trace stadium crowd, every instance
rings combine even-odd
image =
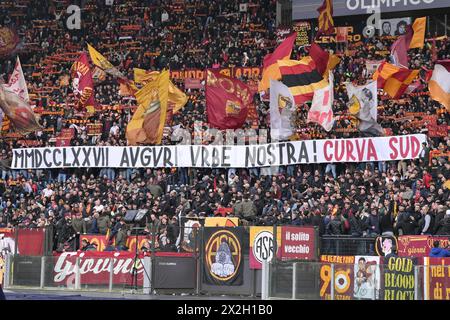
[[[193,168],[151,169],[94,169],[11,170],[1,166],[0,195],[0,227],[19,227],[32,228],[53,226],[55,233],[55,249],[63,250],[64,244],[76,233],[92,233],[109,234],[119,248],[124,249],[126,237],[130,235],[129,226],[122,220],[128,209],[147,209],[146,233],[154,227],[158,236],[159,246],[173,249],[180,231],[180,223],[188,218],[219,216],[240,217],[244,224],[259,225],[289,224],[318,226],[321,234],[363,236],[403,234],[450,234],[450,164],[449,160],[450,140],[448,136],[442,137],[429,137],[419,159],[387,162],[298,165],[280,168],[276,174],[270,175],[259,169],[197,169]],[[96,101],[103,105],[126,107],[98,111],[89,121],[102,123],[101,135],[88,135],[86,123],[78,120],[71,107],[74,98],[70,88],[63,80],[74,60],[60,61],[55,64],[45,60],[51,55],[85,50],[87,42],[104,54],[122,72],[132,79],[133,69],[160,70],[166,66],[174,70],[213,68],[233,66],[261,66],[264,56],[276,47],[275,0],[249,1],[249,12],[239,12],[239,1],[184,1],[185,5],[173,1],[137,1],[115,1],[113,6],[105,5],[105,1],[83,1],[83,27],[79,30],[67,30],[65,24],[66,13],[59,2],[41,1],[37,4],[14,8],[5,6],[0,9],[0,21],[19,30],[23,43],[19,53],[32,102],[39,108],[50,111],[39,118],[45,130],[20,138],[0,138],[0,160],[11,159],[11,148],[26,147],[26,141],[35,140],[39,146],[54,146],[55,137],[65,128],[75,128],[75,134],[70,145],[127,145],[125,130],[135,104],[134,98],[119,95],[119,84],[109,76],[95,85]],[[427,123],[414,121],[404,115],[414,112],[438,116],[437,124],[449,124],[449,116],[444,107],[428,98],[425,79],[426,69],[433,69],[433,49],[439,59],[450,59],[450,42],[447,38],[437,42],[435,50],[429,40],[423,49],[410,50],[411,68],[425,68],[420,75],[422,87],[399,101],[380,98],[379,122],[389,135],[428,132]],[[328,133],[315,124],[306,123],[307,105],[299,107],[301,117],[298,126],[308,138],[340,138],[361,136],[351,119],[346,116],[348,99],[343,82],[349,81],[363,82],[371,76],[365,65],[366,59],[380,60],[388,58],[382,52],[389,49],[394,39],[376,37],[363,40],[363,44],[348,44],[347,51],[354,51],[353,55],[343,55],[340,63],[335,69],[335,98],[333,110],[338,117],[334,128]],[[194,121],[207,122],[204,90],[185,89],[183,81],[174,83],[190,97],[188,103],[172,120],[172,125],[193,130]],[[261,128],[270,128],[268,103],[255,94],[255,102]],[[14,67],[15,55],[0,61],[0,80],[6,82]],[[300,58],[307,54],[305,47],[296,47],[293,58]],[[126,31],[128,25],[138,25],[140,30]],[[131,48],[125,41],[137,41]],[[172,143],[168,135],[163,143]],[[335,50],[335,44],[329,44],[329,49]]]

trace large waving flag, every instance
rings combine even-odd
[[[17,57],[15,67],[11,75],[7,84],[4,84],[4,89],[17,95],[21,99],[27,103],[29,103],[30,100],[26,83],[22,68],[20,62],[18,55]],[[3,111],[0,108],[0,126],[3,121],[4,115]]]
[[[76,107],[77,110],[81,111],[85,109],[89,112],[93,114],[95,108],[98,106],[95,100],[94,84],[91,70],[89,66],[88,56],[84,51],[76,62],[73,63],[71,70],[72,84],[73,92],[77,100]]]
[[[404,94],[408,87],[415,78],[419,74],[419,70],[412,70],[405,68],[400,67],[390,64],[386,62],[383,62],[373,76],[373,80],[377,80],[378,89],[382,88],[390,97],[394,99],[398,99]]]
[[[12,92],[16,94],[23,100],[26,102],[30,101],[26,83],[21,65],[19,58],[20,57],[17,57],[15,67],[9,79],[8,84],[4,85],[6,90]]]
[[[428,84],[429,89],[431,98],[439,102],[446,107],[447,111],[450,112],[450,60],[442,60],[436,62],[431,78]]]
[[[13,127],[14,131],[24,134],[42,129],[37,120],[29,104],[18,96],[18,95],[6,89],[4,85],[0,84],[0,107],[9,119]]]
[[[281,75],[281,80],[289,89],[294,98],[296,104],[301,104],[312,100],[314,93],[314,91],[328,86],[328,83],[317,70],[315,63],[309,56],[298,61],[296,60],[279,60],[278,63]]]
[[[328,74],[331,69],[332,71],[341,60],[338,56],[329,53],[324,50],[317,44],[314,41],[311,46],[309,52],[309,56],[314,60],[317,69],[320,74],[322,74],[324,78],[328,78]]]
[[[149,82],[135,94],[137,101],[139,105],[127,127],[126,135],[129,145],[144,144],[161,144],[164,126],[166,121],[168,101],[169,81],[169,71],[166,70],[161,72],[155,81],[151,81]]]
[[[408,66],[408,59],[407,50],[414,48],[423,48],[424,44],[426,24],[426,17],[422,17],[415,20],[412,26],[408,24],[405,34],[398,37],[391,47],[391,55],[393,59],[393,63],[394,65],[407,68]]]
[[[246,120],[248,114],[249,106],[253,101],[253,93],[247,85],[241,81],[221,74],[217,71],[211,70],[207,70],[206,91],[206,98],[208,122],[213,127],[221,130],[226,129],[237,129],[242,127]]]
[[[408,48],[408,44],[409,40],[412,34],[412,29],[408,26],[408,29],[411,30],[411,31],[407,31],[407,34],[398,37],[398,39],[392,44],[391,49],[392,63],[396,66],[407,68],[408,66],[408,56],[407,52]],[[411,35],[408,35],[409,32]]]
[[[320,36],[322,34],[330,34],[333,30],[334,26],[333,13],[333,4],[332,0],[324,0],[323,4],[316,10],[319,12],[318,23],[318,32],[317,36]]]
[[[180,111],[186,104],[188,100],[187,95],[174,85],[172,81],[169,81],[169,90],[168,99],[169,109],[171,108],[174,114]],[[147,71],[143,69],[134,68],[134,82],[140,84],[144,84],[144,85],[150,81],[154,81],[158,76],[160,74],[159,71]]]
[[[346,87],[349,99],[349,112],[359,119],[359,130],[363,132],[368,132],[377,135],[383,133],[383,129],[377,122],[377,109],[378,105],[377,94],[377,85],[376,81],[372,81],[363,86],[356,86],[347,82]]]
[[[287,86],[278,81],[272,80],[270,82],[270,119],[271,137],[272,141],[276,141],[285,140],[294,134],[294,127],[292,123],[292,114],[295,110],[295,104],[294,99]]]
[[[93,47],[89,44],[88,45],[88,50],[93,64],[99,67],[107,73],[117,78],[121,78],[122,79],[127,78],[115,67],[100,53]]]
[[[290,35],[277,47],[273,53],[266,55],[264,59],[263,66],[262,78],[258,86],[258,91],[265,91],[269,88],[270,80],[279,80],[281,77],[280,71],[277,64],[277,60],[285,60],[289,59],[294,45],[294,42],[297,36],[296,31]]]
[[[311,106],[308,112],[307,122],[314,122],[320,124],[327,132],[331,130],[335,121],[332,109],[334,98],[334,77],[331,72],[329,75],[329,85],[326,87],[315,91]]]

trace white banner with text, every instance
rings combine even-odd
[[[418,158],[422,149],[422,143],[426,141],[426,137],[423,133],[412,135],[366,138],[309,140],[250,145],[192,145],[154,146],[106,147],[91,146],[67,147],[27,148],[13,150],[12,169],[39,169],[96,167],[129,168],[193,167],[202,168],[243,168],[277,166],[300,164],[323,163],[387,161]]]

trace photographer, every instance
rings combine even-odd
[[[72,226],[72,222],[71,215],[70,213],[65,213],[63,218],[62,218],[57,222],[56,227],[57,249],[58,252],[63,252],[64,250],[64,244],[68,241],[72,240],[74,235],[75,235],[75,231]]]

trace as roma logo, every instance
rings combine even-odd
[[[358,99],[355,95],[352,95],[349,102],[349,110],[350,114],[355,115],[360,111],[361,107],[360,103]]]
[[[211,235],[205,247],[206,266],[211,276],[220,281],[226,281],[232,279],[236,274],[238,272],[241,261],[241,246],[239,240],[232,232],[225,230],[220,230]]]
[[[226,109],[225,109],[227,117],[228,116],[238,116],[241,111],[241,107],[239,102],[235,101],[228,100],[226,104]]]
[[[253,245],[253,249],[252,251],[254,256],[258,262],[262,263],[262,261],[269,261],[273,258],[274,252],[274,243],[273,234],[268,231],[262,231],[256,235]]]
[[[292,104],[291,100],[287,97],[280,94],[278,96],[278,106],[280,113],[285,109],[290,109],[292,108]]]

